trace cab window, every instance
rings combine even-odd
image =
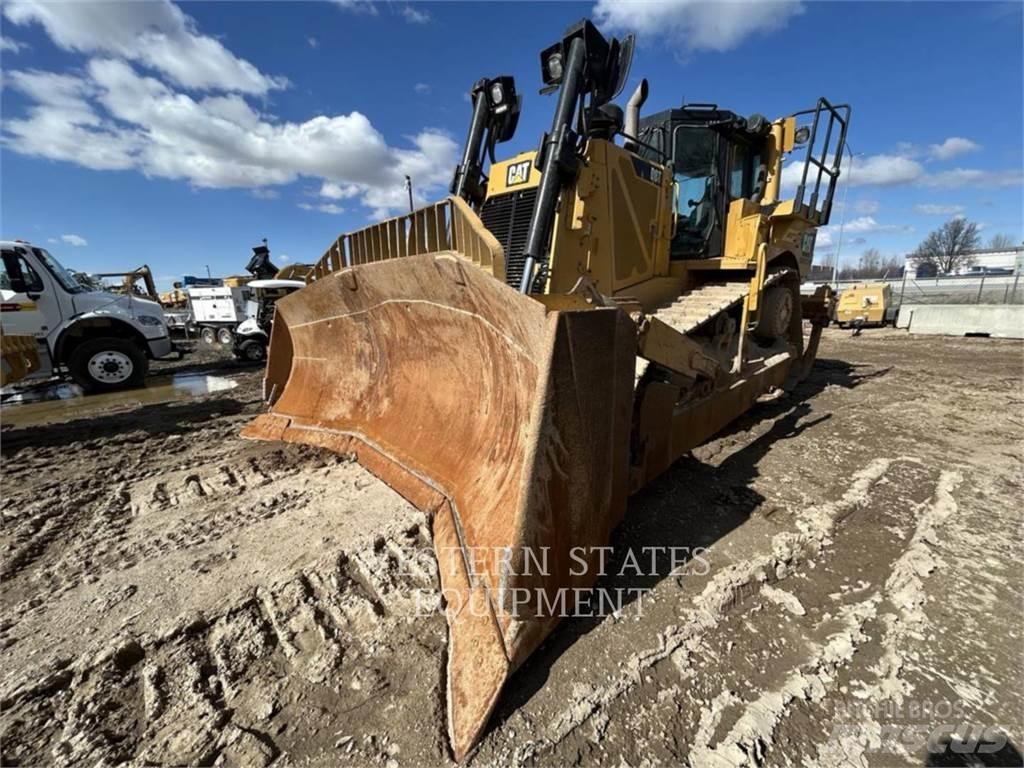
[[[42,265],[52,274],[66,291],[74,293],[85,292],[87,289],[80,284],[68,270],[47,251],[44,249],[34,247],[33,252]]]
[[[731,149],[729,183],[729,196],[731,201],[741,198],[749,198],[753,193],[753,170],[754,164],[748,147],[736,143]]]
[[[21,278],[26,292],[39,292],[43,290],[44,284],[39,276],[25,259],[23,255],[13,250],[4,250],[2,256],[0,279],[0,288],[10,291],[14,290],[13,284]]]
[[[716,173],[716,137],[708,128],[683,126],[676,133],[676,143],[674,157],[674,174],[678,189],[677,211],[680,216],[680,225],[702,239],[711,218],[713,183]]]

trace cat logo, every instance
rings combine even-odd
[[[528,182],[532,165],[531,161],[528,160],[510,165],[507,171],[506,186],[510,187]]]

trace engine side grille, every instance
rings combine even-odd
[[[524,252],[529,225],[537,194],[537,187],[496,196],[486,200],[481,208],[480,217],[485,227],[492,233],[502,246],[504,250],[506,265],[505,281],[510,286],[518,289],[521,281],[525,259]],[[544,281],[537,281],[542,285]]]

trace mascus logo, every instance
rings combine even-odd
[[[512,186],[525,183],[529,180],[532,162],[528,160],[510,165],[507,170],[506,186]]]

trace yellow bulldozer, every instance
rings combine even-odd
[[[829,220],[851,110],[820,99],[814,108],[775,120],[745,118],[712,104],[692,104],[641,117],[649,86],[643,80],[623,109],[613,103],[628,77],[634,39],[608,39],[584,19],[541,55],[544,90],[556,94],[552,125],[537,150],[496,162],[494,147],[512,137],[522,105],[511,76],[484,79],[472,86],[472,121],[448,199],[339,237],[314,267],[306,287],[278,302],[264,384],[270,409],[243,430],[246,437],[307,443],[351,455],[429,516],[449,628],[447,695],[449,737],[455,759],[463,759],[479,740],[506,680],[546,638],[562,617],[560,595],[595,584],[596,559],[625,512],[628,497],[766,396],[782,391],[807,374],[831,309],[827,287],[801,301],[799,285],[810,268],[816,230]],[[800,145],[806,157],[785,174],[796,188],[783,198],[783,160]]]

